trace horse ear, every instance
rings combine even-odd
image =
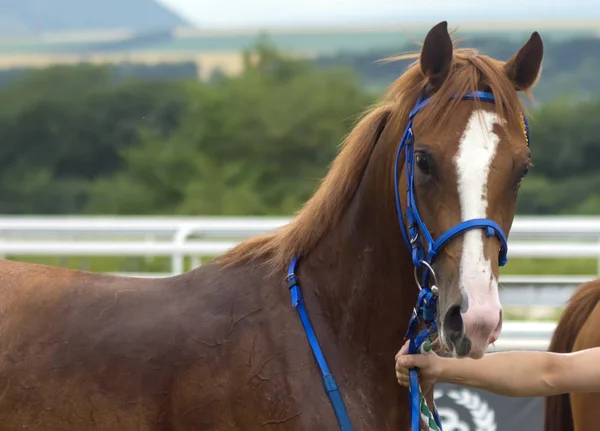
[[[507,76],[511,81],[517,91],[525,91],[533,87],[538,80],[541,70],[541,65],[543,57],[543,42],[538,32],[533,32],[529,39],[518,52],[505,63],[505,71]]]
[[[449,73],[453,56],[453,44],[448,31],[447,21],[442,21],[430,29],[424,41],[420,56],[420,64],[422,72],[428,79],[428,83],[432,90],[437,90],[445,80]]]

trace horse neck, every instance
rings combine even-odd
[[[390,360],[403,342],[407,325],[417,296],[417,289],[414,283],[411,257],[401,234],[394,201],[391,158],[387,153],[380,156],[382,163],[377,163],[376,150],[364,174],[363,180],[340,223],[325,236],[311,253],[300,261],[300,276],[304,291],[307,278],[310,282],[308,302],[313,300],[320,310],[324,322],[335,336],[337,343],[347,347],[353,352],[370,360],[381,358],[388,373]]]

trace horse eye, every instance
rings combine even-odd
[[[530,165],[527,165],[524,169],[521,176],[518,181],[515,188],[515,192],[519,192],[517,191],[519,190],[523,180],[528,174],[530,170]]]
[[[417,154],[416,157],[416,165],[418,169],[422,172],[426,174],[430,174],[431,173],[431,169],[429,159],[427,155],[423,154]]]

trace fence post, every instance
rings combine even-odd
[[[171,257],[171,263],[172,271],[173,275],[177,275],[184,272],[184,254],[181,249],[187,238],[192,232],[192,231],[188,226],[184,226],[179,228],[174,237],[173,241],[177,248],[179,246],[179,250],[174,252]]]
[[[600,254],[598,254],[597,259],[597,273],[596,275],[600,277]],[[597,242],[600,246],[600,237],[597,238]]]

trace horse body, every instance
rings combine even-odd
[[[435,348],[461,356],[481,357],[488,344],[500,334],[502,316],[497,291],[500,237],[484,228],[492,221],[499,231],[510,232],[518,188],[530,162],[527,133],[521,126],[523,107],[516,91],[528,91],[538,78],[544,48],[537,32],[506,64],[470,51],[455,53],[445,21],[429,31],[418,59],[350,132],[322,184],[293,221],[276,232],[244,242],[207,265],[178,276],[152,280],[101,275],[30,264],[4,262],[0,263],[0,430],[42,429],[61,430],[334,430],[339,425],[285,280],[287,267],[294,256],[299,259],[297,273],[307,311],[328,364],[335,377],[354,430],[395,430],[409,428],[408,394],[395,383],[393,357],[403,342],[418,292],[413,251],[403,244],[406,229],[424,249],[451,229],[474,221],[466,238],[456,230],[429,262],[437,275],[439,303],[435,317],[442,336]],[[415,173],[395,177],[397,165],[405,172],[405,160],[395,161],[412,108],[421,100],[430,100],[409,123],[414,131],[414,151],[406,151]],[[417,225],[406,216],[407,194],[395,195],[396,189],[409,192]],[[492,91],[495,106],[464,95]],[[479,126],[471,124],[478,115],[486,120]],[[426,230],[425,240],[416,240]]]
[[[1,315],[3,350],[0,379],[4,401],[0,403],[1,429],[145,429],[149,430],[178,429],[201,430],[257,429],[270,421],[283,427],[290,426],[294,399],[311,395],[296,382],[286,380],[290,368],[298,368],[290,377],[311,379],[302,360],[311,352],[303,351],[298,328],[291,328],[293,313],[283,311],[284,294],[274,289],[252,289],[254,279],[246,274],[238,286],[224,282],[227,278],[211,265],[181,276],[160,280],[137,280],[5,263],[2,273],[22,271],[20,279],[2,278],[3,311]],[[61,279],[61,285],[43,286],[47,279]],[[213,282],[214,290],[202,289],[208,282]],[[18,291],[20,286],[27,286],[27,292]],[[235,422],[243,418],[242,428]]]
[[[569,353],[591,348],[600,347],[600,333],[598,329],[600,325],[600,278],[581,285],[569,300],[557,325],[548,350],[557,353]],[[545,399],[545,431],[583,431],[597,428],[600,418],[598,407],[600,403],[600,393],[577,393],[552,396]]]
[[[0,265],[0,295],[3,299],[0,315],[0,337],[3,354],[0,358],[0,429],[105,430],[233,430],[244,429],[335,430],[337,423],[300,323],[283,282],[284,274],[269,274],[259,262],[221,268],[214,262],[183,275],[161,279],[138,279],[88,273],[36,265],[3,261]],[[336,375],[356,429],[397,429],[407,420],[406,395],[389,376],[389,365],[403,333],[389,325],[390,311],[401,316],[410,312],[392,306],[404,290],[392,279],[398,275],[388,269],[389,277],[374,277],[381,269],[375,246],[382,244],[374,234],[369,244],[361,244],[362,253],[355,253],[356,241],[346,243],[345,253],[324,244],[299,272],[312,320],[332,370]],[[361,312],[337,316],[327,304],[337,300],[353,302]],[[362,263],[338,279],[332,276],[322,278],[351,258]],[[356,297],[336,298],[330,292],[355,291]]]

